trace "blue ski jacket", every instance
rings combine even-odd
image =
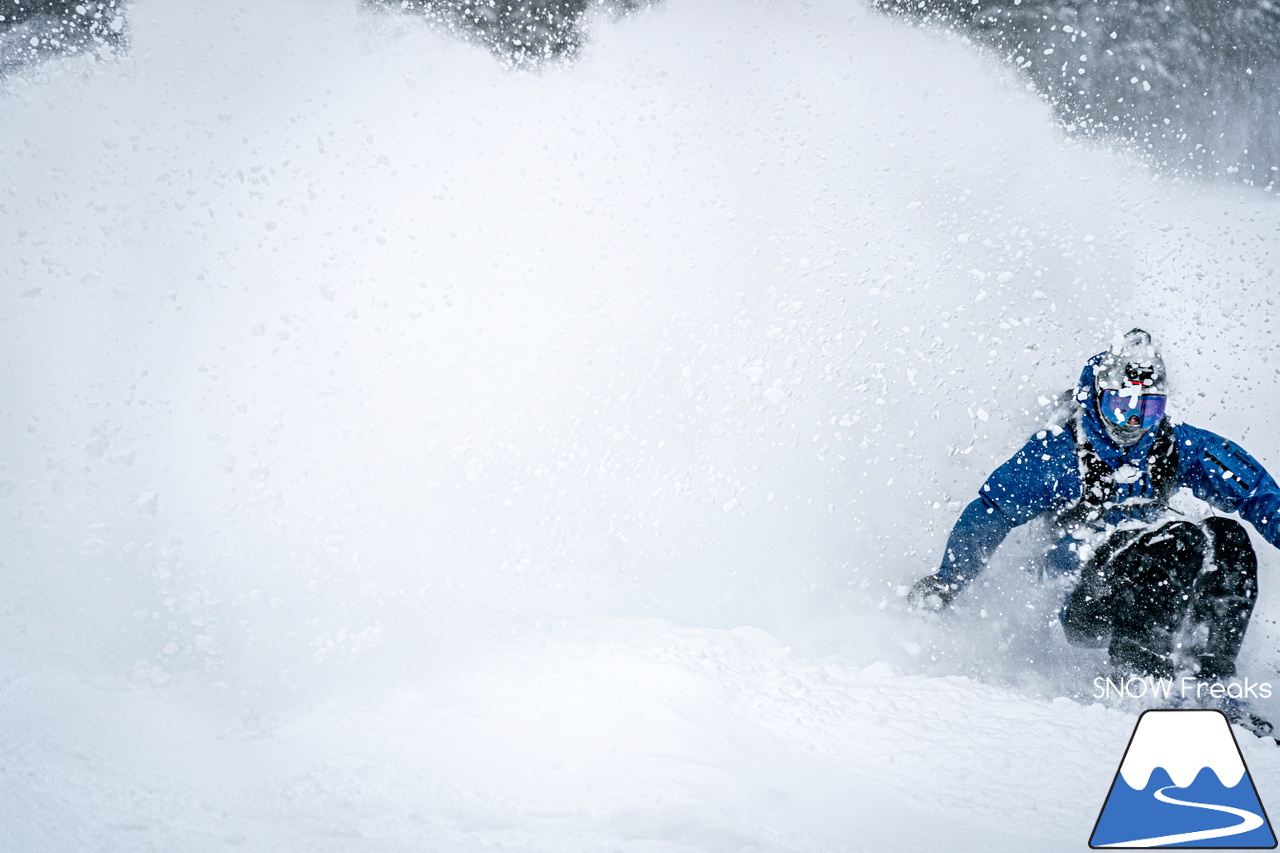
[[[1150,428],[1140,441],[1129,447],[1116,446],[1101,424],[1093,394],[1093,372],[1103,353],[1086,363],[1075,398],[1080,411],[1067,424],[1041,430],[986,480],[977,497],[963,511],[951,532],[937,576],[959,590],[980,574],[992,554],[1014,528],[1039,517],[1057,518],[1081,501],[1085,477],[1077,442],[1084,440],[1115,475],[1107,481],[1112,493],[1101,502],[1098,515],[1071,529],[1057,529],[1057,537],[1046,553],[1048,573],[1062,575],[1078,571],[1088,551],[1079,547],[1092,533],[1101,533],[1126,523],[1155,524],[1169,511],[1152,484],[1149,456],[1158,430]],[[1173,486],[1185,488],[1217,510],[1237,513],[1252,524],[1268,542],[1280,549],[1280,488],[1260,463],[1234,442],[1208,431],[1187,424],[1170,422],[1177,461]]]

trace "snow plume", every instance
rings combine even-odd
[[[56,56],[86,57],[95,60],[113,60],[127,44],[125,5],[121,0],[90,0],[81,3],[74,0],[3,0],[0,4],[0,74]]]
[[[0,443],[0,704],[6,709],[0,849],[25,850],[674,850],[939,849],[960,834],[989,850],[1078,849],[1134,723],[1120,711],[1076,702],[1100,653],[1067,650],[1054,623],[1054,589],[1036,583],[1031,530],[1018,531],[947,622],[926,623],[903,614],[899,590],[936,567],[948,529],[985,476],[1045,418],[1088,356],[1134,325],[1163,342],[1179,412],[1279,466],[1269,342],[1278,215],[1268,196],[1189,188],[1151,175],[1118,155],[1063,142],[1046,105],[962,43],[830,0],[804,4],[678,0],[599,26],[573,66],[510,72],[484,49],[443,38],[415,17],[369,13],[354,2],[267,0],[229,9],[190,0],[137,0],[130,7],[130,52],[116,63],[50,62],[0,92]],[[1241,663],[1258,680],[1274,669],[1274,586],[1266,583]],[[1260,550],[1263,578],[1275,573],[1274,551]]]
[[[877,7],[966,32],[977,41],[991,46],[1005,62],[1023,72],[1054,105],[1067,131],[1086,137],[1118,140],[1165,171],[1191,176],[1238,181],[1275,192],[1280,173],[1280,8],[1268,1],[1234,0],[1212,4],[1188,3],[1150,5],[1130,0],[995,0],[980,4],[962,0],[874,0]]]
[[[478,49],[443,40],[409,20],[362,15],[348,3],[258,2],[237,10],[145,0],[132,5],[132,56],[108,67],[50,66],[39,80],[11,79],[1,107],[4,314],[3,628],[9,644],[158,682],[197,672],[222,685],[297,685],[322,672],[427,667],[472,636],[585,615],[651,615],[702,626],[757,625],[790,640],[834,644],[870,658],[899,653],[896,588],[933,568],[958,508],[1044,414],[1040,405],[1073,382],[1081,360],[1133,320],[1123,309],[1166,225],[1194,223],[1192,204],[1119,157],[1063,143],[1045,107],[956,42],[828,1],[786,10],[764,3],[677,2],[604,26],[574,66],[511,74]]]

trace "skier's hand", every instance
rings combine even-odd
[[[936,575],[929,575],[916,582],[908,594],[908,606],[912,611],[926,613],[939,613],[949,608],[953,599],[958,592],[957,588]]]

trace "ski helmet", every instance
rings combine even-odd
[[[1104,354],[1094,369],[1094,397],[1099,418],[1110,436],[1124,447],[1139,440],[1146,431],[1160,423],[1164,416],[1167,396],[1167,380],[1164,362],[1149,333],[1136,327],[1129,331]]]

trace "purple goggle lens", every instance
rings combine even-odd
[[[1125,391],[1103,390],[1099,402],[1099,408],[1103,417],[1115,425],[1146,429],[1156,425],[1163,419],[1165,413],[1166,395],[1134,395]]]

